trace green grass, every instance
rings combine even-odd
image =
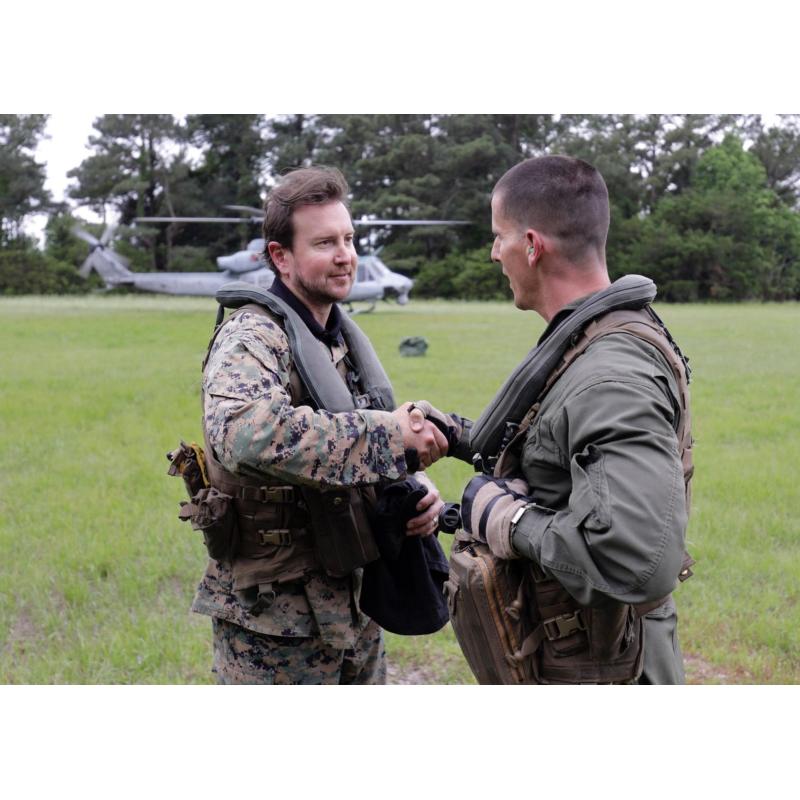
[[[8,298],[0,304],[0,683],[197,683],[210,681],[210,622],[187,611],[205,562],[199,536],[176,520],[183,484],[166,476],[166,452],[183,440],[199,439],[199,369],[216,312],[212,300],[182,298],[93,296],[88,298]],[[800,523],[796,468],[800,442],[800,364],[797,305],[660,306],[659,310],[692,362],[696,473],[689,548],[698,562],[695,577],[678,590],[683,649],[730,682],[800,683]],[[408,307],[381,305],[376,313],[356,318],[376,346],[400,399],[426,399],[443,408],[475,417],[542,330],[542,320],[503,304],[412,302]],[[390,660],[404,670],[419,669],[429,682],[464,683],[473,681],[449,627],[431,637],[386,637]],[[458,500],[470,467],[447,459],[430,470],[446,499]],[[401,338],[422,334],[431,345],[425,358],[402,358],[396,348]]]

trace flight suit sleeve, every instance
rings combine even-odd
[[[561,583],[580,604],[590,606],[613,600],[634,604],[654,601],[674,590],[682,561],[687,515],[682,469],[673,424],[674,411],[667,396],[655,383],[617,376],[592,382],[571,395],[551,421],[552,442],[561,451],[560,457],[572,480],[568,505],[552,514],[532,507],[520,518],[513,535],[514,550],[534,560]]]
[[[225,326],[211,352],[204,376],[204,410],[206,436],[219,461],[229,470],[264,472],[287,481],[312,486],[359,486],[402,477],[406,471],[402,434],[392,415],[386,411],[364,410],[336,414],[303,406],[293,407],[288,389],[291,362],[286,334],[271,320],[245,313]]]

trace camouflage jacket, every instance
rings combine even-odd
[[[289,388],[293,362],[287,335],[275,322],[261,315],[245,312],[226,324],[211,348],[203,379],[204,426],[208,444],[224,467],[233,472],[266,473],[290,483],[318,486],[356,486],[403,478],[406,468],[401,432],[393,417],[387,411],[364,410],[334,414],[304,406],[292,406]],[[320,636],[326,645],[340,649],[351,647],[368,620],[358,609],[361,570],[346,578],[333,578],[318,571],[301,582],[280,585],[274,605],[256,617],[249,614],[238,602],[232,590],[232,574],[226,565],[210,560],[193,602],[192,611],[228,620],[258,633],[292,637]],[[341,338],[329,347],[333,364],[339,364],[348,350]]]

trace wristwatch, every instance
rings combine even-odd
[[[510,526],[510,537],[512,541],[515,530],[518,523],[524,514],[530,509],[538,507],[535,502],[531,502],[517,509],[511,519]]]

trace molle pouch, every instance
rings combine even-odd
[[[167,454],[167,458],[170,463],[167,474],[173,476],[181,475],[185,484],[188,496],[192,498],[201,490],[209,486],[208,480],[205,468],[205,459],[203,449],[193,442],[190,446],[181,440],[179,447]]]
[[[368,505],[374,505],[374,490],[369,488],[342,490],[321,490],[304,487],[302,492],[311,521],[317,555],[323,569],[332,577],[344,577],[357,568],[377,559],[380,555],[371,527],[368,515]]]
[[[633,669],[640,660],[640,653],[643,643],[643,623],[631,605],[613,604],[606,608],[592,608],[589,623],[591,630],[590,636],[592,657],[603,663],[619,662],[622,667],[629,665]]]
[[[179,518],[184,521],[189,520],[193,528],[202,532],[206,548],[211,558],[218,561],[232,561],[237,548],[238,536],[237,518],[232,496],[220,493],[215,487],[202,489],[194,495],[189,503],[182,503]]]
[[[495,557],[484,543],[470,539],[463,531],[458,531],[451,550],[449,576],[444,586],[452,627],[469,667],[480,684],[511,685],[539,683],[535,647],[531,646],[533,624],[526,611],[528,607],[526,564],[521,560],[502,560]]]

